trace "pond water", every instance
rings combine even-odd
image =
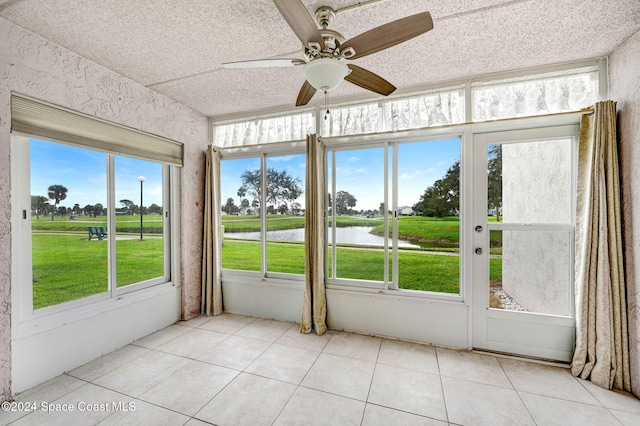
[[[384,237],[369,233],[374,228],[370,227],[351,226],[353,227],[336,227],[336,235],[338,243],[380,246],[384,246]],[[294,229],[272,231],[267,231],[267,239],[277,241],[304,241],[304,228],[296,228]],[[225,236],[229,238],[257,240],[260,240],[260,232],[225,232]],[[420,247],[407,241],[406,241],[398,240],[398,247]],[[332,233],[330,228],[328,234],[329,243],[332,243]],[[389,245],[391,246],[391,240]]]

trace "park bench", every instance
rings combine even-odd
[[[105,227],[101,226],[88,226],[87,229],[88,229],[89,237],[88,239],[91,240],[92,236],[96,236],[99,240],[102,240],[106,235],[107,237],[107,231]]]

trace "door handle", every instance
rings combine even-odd
[[[481,255],[483,252],[483,251],[481,247],[477,247],[475,250],[475,252],[477,255]]]

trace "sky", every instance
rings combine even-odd
[[[412,206],[419,201],[421,195],[434,181],[443,177],[449,167],[460,159],[460,140],[456,139],[398,144],[398,206]],[[336,152],[336,191],[347,191],[357,199],[355,210],[377,210],[383,200],[384,186],[384,148],[370,148]],[[236,194],[242,183],[240,176],[246,169],[259,169],[259,159],[254,158],[247,159],[223,160],[221,166],[221,201],[223,206],[228,198],[233,198],[236,205],[240,205],[240,199]],[[303,187],[305,175],[305,155],[268,157],[268,167],[275,167],[279,170],[285,169],[292,176],[300,177]],[[297,201],[304,206],[304,196]]]
[[[31,186],[31,195],[48,196],[48,187],[52,185],[63,185],[68,189],[67,196],[59,205],[71,208],[77,203],[81,208],[88,204],[93,205],[99,203],[107,207],[107,155],[101,152],[30,138]],[[143,191],[143,205],[147,207],[152,204],[162,205],[162,167],[160,163],[119,156],[115,156],[115,200],[129,199],[139,206],[140,202],[140,187],[139,176],[144,176]],[[116,208],[123,206],[118,202]]]

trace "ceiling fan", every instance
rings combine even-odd
[[[397,88],[383,78],[370,71],[353,64],[346,64],[344,60],[353,60],[385,49],[406,41],[433,29],[433,22],[429,12],[424,12],[396,20],[370,30],[346,41],[341,34],[328,28],[335,17],[335,12],[330,6],[321,6],[314,12],[320,29],[301,0],[273,0],[276,6],[292,30],[302,42],[304,49],[304,59],[265,59],[223,63],[223,68],[245,68],[282,67],[302,65],[306,80],[297,97],[296,106],[306,105],[318,90],[327,92],[335,88],[344,80],[348,81],[363,88],[387,96]]]

